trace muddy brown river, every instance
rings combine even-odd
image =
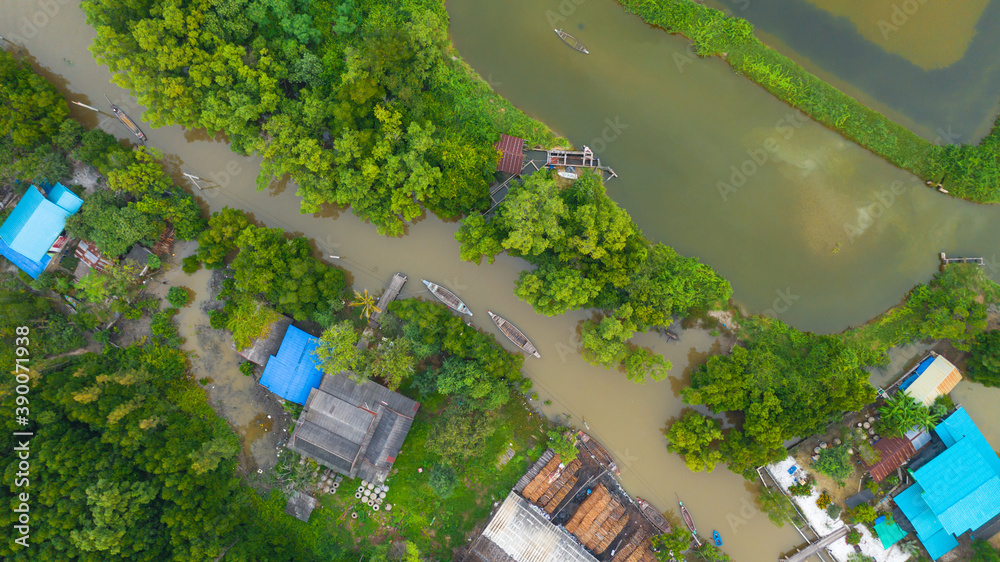
[[[686,56],[686,44],[627,16],[611,0],[589,0],[576,7],[565,27],[586,42],[593,55],[586,59],[557,42],[545,10],[560,10],[558,1],[450,2],[454,41],[463,55],[501,93],[578,144],[590,144],[622,177],[609,183],[609,193],[629,209],[648,236],[704,258],[733,282],[737,299],[751,310],[772,313],[804,330],[835,331],[870,318],[898,301],[907,289],[933,275],[938,251],[991,256],[1000,228],[1000,211],[948,199],[914,186],[915,180],[809,121],[787,116],[789,108],[734,74],[720,61],[693,61],[677,69],[674,55]],[[176,127],[156,129],[144,126],[151,144],[164,152],[178,181],[184,171],[219,185],[198,193],[209,210],[230,206],[246,210],[262,223],[312,238],[321,254],[341,256],[333,261],[350,272],[355,288],[379,292],[397,270],[410,276],[401,296],[428,296],[419,280],[426,277],[450,287],[472,307],[478,327],[497,334],[485,314],[487,307],[512,320],[534,341],[544,358],[526,360],[525,369],[553,417],[566,413],[578,428],[584,424],[617,456],[625,489],[668,511],[682,498],[702,530],[718,529],[735,561],[771,561],[804,542],[792,528],[776,529],[753,505],[753,487],[721,467],[711,474],[694,474],[666,450],[661,428],[683,410],[678,395],[690,366],[719,350],[719,343],[705,331],[687,330],[677,343],[642,334],[635,341],[663,354],[674,366],[667,380],[638,387],[622,375],[586,364],[576,350],[578,323],[592,313],[576,312],[553,318],[538,315],[512,295],[513,281],[526,263],[506,256],[482,267],[460,261],[453,235],[458,225],[429,218],[417,221],[401,239],[382,238],[348,212],[332,208],[315,215],[300,215],[293,185],[259,193],[254,186],[259,161],[234,155],[224,141]],[[4,0],[0,5],[0,33],[23,48],[20,52],[72,100],[103,107],[103,93],[138,118],[142,111],[86,51],[94,35],[74,3]],[[1000,447],[1000,415],[994,407],[1000,395],[965,383],[956,391],[995,445]],[[773,136],[780,149],[724,199],[717,187]],[[73,115],[125,137],[126,133],[113,119],[74,107]],[[880,192],[895,182],[907,187],[878,211]],[[850,241],[844,224],[853,222],[862,231]],[[493,48],[501,38],[512,39],[510,51]],[[617,118],[629,128],[607,132]],[[247,380],[220,374],[215,381]],[[218,367],[235,370],[236,361]],[[189,285],[204,286],[200,277]]]

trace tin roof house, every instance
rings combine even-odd
[[[917,537],[935,561],[959,545],[957,537],[995,523],[1000,517],[1000,459],[964,409],[959,408],[936,427],[935,432],[945,449],[934,458],[910,473],[917,482],[895,496],[894,501],[916,531]]]
[[[0,253],[32,278],[37,278],[48,266],[53,255],[59,252],[52,250],[64,228],[67,218],[77,212],[83,204],[83,200],[58,182],[45,196],[36,186],[31,186],[0,228]]]
[[[370,482],[384,483],[400,450],[419,407],[418,403],[370,380],[358,384],[345,373],[334,375],[324,375],[318,388],[312,388],[288,444],[289,449],[314,459],[319,463],[351,478],[359,477]]]

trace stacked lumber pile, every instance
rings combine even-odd
[[[546,512],[550,514],[554,513],[558,506],[573,488],[578,480],[577,473],[582,466],[581,460],[574,460],[564,468],[562,472],[545,493],[539,499],[537,505],[544,508]]]
[[[611,562],[655,562],[656,558],[655,554],[652,552],[650,538],[645,528],[640,528],[631,538],[628,542],[618,548]]]
[[[533,503],[537,503],[538,498],[549,488],[549,479],[559,470],[559,466],[561,461],[559,455],[554,455],[528,484],[522,492],[522,496]]]
[[[603,484],[597,486],[591,494],[580,506],[566,526],[567,531],[575,535],[585,547],[596,553],[600,553],[607,549],[612,541],[624,527],[628,520],[626,516],[626,508],[612,496]]]

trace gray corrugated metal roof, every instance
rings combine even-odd
[[[254,341],[251,347],[240,350],[237,352],[247,360],[261,366],[266,366],[268,359],[272,356],[277,354],[286,332],[292,321],[291,319],[285,316],[281,316],[274,324],[272,324],[267,335]]]
[[[318,462],[345,475],[349,475],[351,470],[351,462],[331,454],[323,449],[310,442],[302,440],[288,442],[288,448],[291,450],[314,459]]]
[[[308,523],[311,513],[317,505],[317,500],[311,496],[301,493],[297,491],[293,491],[286,505],[285,513],[303,521]]]
[[[311,396],[305,416],[305,422],[317,425],[352,442],[360,444],[363,440],[375,416],[373,412],[350,404],[339,398],[325,392],[320,391]]]
[[[564,529],[553,524],[544,517],[540,509],[536,508],[523,498],[511,492],[482,533],[483,537],[498,547],[505,553],[518,562],[597,562],[596,558],[590,554]],[[489,548],[482,548],[478,551],[484,555],[488,555]]]
[[[311,457],[349,476],[360,476],[366,480],[379,481],[384,480],[404,441],[412,422],[412,417],[419,404],[371,381],[357,384],[344,374],[334,376],[324,375],[318,387],[311,390],[289,445],[291,449]]]

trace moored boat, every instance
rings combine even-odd
[[[714,541],[716,546],[719,547],[723,546],[723,542],[719,533],[717,530],[713,530],[713,535]]]
[[[556,29],[554,30],[563,41],[565,43],[571,47],[585,54],[589,54],[589,52],[583,43],[568,33],[560,29]]]
[[[115,115],[129,130],[129,131],[141,141],[146,143],[147,137],[143,132],[129,116],[121,109],[117,106],[105,95],[105,97],[111,106],[112,111]]]
[[[578,430],[578,437],[580,445],[600,464],[617,475],[620,475],[620,471],[609,452],[596,440],[582,430]],[[584,419],[584,424],[589,430],[589,427]]]
[[[540,354],[530,340],[514,325],[502,317],[488,310],[488,314],[504,335],[525,352],[535,356],[536,358],[540,358]]]
[[[648,521],[663,533],[670,533],[672,529],[671,525],[659,511],[648,502],[640,497],[636,497],[636,502],[640,508],[641,511]]]
[[[679,504],[682,517],[687,527],[692,534],[692,537],[700,547],[701,543],[698,537],[698,532],[693,521],[693,519],[690,513],[682,501],[679,500]]]
[[[459,297],[449,290],[432,282],[423,279],[422,281],[428,289],[437,299],[450,308],[460,313],[472,316],[473,314],[469,308]]]

